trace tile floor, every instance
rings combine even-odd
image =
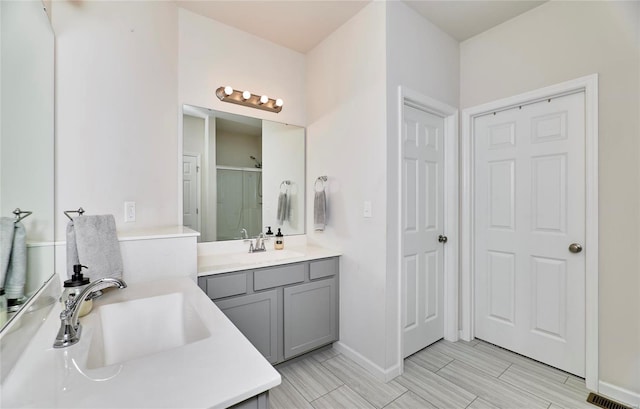
[[[438,409],[453,408],[457,409],[530,408],[551,409],[596,408],[586,402],[588,392],[582,379],[484,342],[480,341],[452,343],[442,340],[405,359],[405,374],[387,383],[381,383],[356,364],[333,349],[326,349],[275,367],[282,374],[282,384],[270,392],[270,409],[340,408],[386,408],[391,409],[412,408]]]

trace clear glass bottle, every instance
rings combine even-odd
[[[61,299],[61,301],[64,307],[66,300],[70,297],[77,297],[86,287],[90,283],[90,279],[83,277],[81,272],[82,268],[88,268],[79,264],[73,266],[74,273],[71,279],[64,281],[64,289]],[[86,300],[80,307],[79,316],[81,317],[87,315],[92,310],[93,304],[93,300]]]
[[[274,249],[276,250],[280,250],[284,249],[284,237],[282,233],[280,228],[278,228],[278,231],[275,237]]]

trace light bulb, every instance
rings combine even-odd
[[[268,96],[266,95],[262,95],[260,98],[260,103],[262,104],[266,104],[269,100]]]
[[[252,94],[248,91],[243,91],[242,96],[244,100],[246,100],[250,99],[251,95]]]
[[[278,107],[282,107],[283,105],[283,100],[281,99],[276,99],[275,105]]]
[[[225,86],[224,91],[224,93],[228,96],[232,94],[233,92],[233,88],[229,86]]]

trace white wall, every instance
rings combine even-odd
[[[600,381],[640,394],[640,281],[640,165],[638,158],[640,151],[640,2],[560,2],[552,1],[473,38],[461,43],[461,107],[465,108],[590,74],[599,73],[599,227],[600,231],[599,276]]]
[[[262,226],[271,226],[273,232],[277,234],[277,228],[281,228],[284,235],[299,234],[304,234],[305,228],[305,200],[304,189],[306,181],[305,176],[305,129],[297,126],[288,125],[270,121],[262,121],[262,141],[263,167],[262,177],[263,213]],[[280,191],[286,188],[280,184],[285,180],[292,182],[288,187],[290,198],[290,218],[279,225],[277,221],[277,207]]]
[[[205,154],[205,119],[203,118],[184,115],[183,118],[183,145],[184,153],[201,154],[201,160],[204,160]]]
[[[385,372],[385,341],[387,328],[385,324],[386,254],[386,136],[386,95],[385,4],[378,2],[372,2],[307,54],[307,96],[308,117],[307,140],[307,233],[309,242],[342,251],[340,282],[340,344],[354,352],[350,355],[372,371]],[[329,218],[325,232],[313,232],[313,220],[314,180],[321,175],[328,176],[327,186]],[[366,199],[372,202],[373,218],[363,218],[363,203]]]
[[[386,233],[387,247],[387,367],[398,365],[400,353],[398,343],[399,313],[398,290],[400,283],[398,244],[398,223],[399,217],[398,200],[400,196],[399,171],[399,142],[398,89],[400,85],[454,107],[458,107],[459,89],[459,43],[402,2],[387,2],[387,9],[387,178],[387,215],[389,228]],[[458,232],[445,232],[449,237],[454,236]],[[454,275],[458,271],[454,267]]]
[[[177,156],[178,109],[177,86],[177,6],[171,2],[82,2],[60,1],[53,4],[53,23],[56,34],[56,235],[58,239],[64,238],[65,219],[60,212],[82,207],[90,214],[114,213],[119,231],[150,226],[177,224],[178,187]],[[124,201],[136,201],[136,223],[124,223]]]
[[[300,125],[305,125],[306,117],[304,72],[305,62],[304,55],[205,17],[200,16],[180,8],[179,13],[179,100],[181,104],[187,104],[269,120]],[[273,98],[282,98],[284,102],[283,110],[278,114],[219,101],[214,92],[218,87],[227,85],[242,90],[247,90],[256,94],[266,94]]]
[[[249,156],[254,156],[260,162],[262,162],[262,139],[260,135],[250,135],[242,133],[237,133],[216,129],[216,164],[219,166],[226,166],[254,168],[256,164]]]

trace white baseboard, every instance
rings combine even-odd
[[[400,365],[396,365],[386,370],[377,365],[370,360],[343,343],[339,341],[333,344],[333,348],[362,367],[378,380],[382,382],[388,382],[401,374],[401,369]]]
[[[612,399],[631,406],[636,408],[640,407],[640,393],[634,392],[630,390],[608,383],[601,381],[599,383],[598,393]]]

